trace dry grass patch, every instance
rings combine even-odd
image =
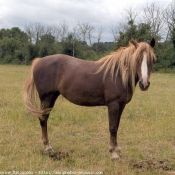
[[[69,154],[59,161],[55,161],[43,153],[44,147],[41,140],[41,131],[38,119],[27,115],[24,106],[21,94],[23,85],[28,75],[29,67],[21,66],[10,66],[0,65],[0,81],[1,79],[0,93],[0,171],[29,171],[36,172],[41,171],[50,172],[58,171],[62,172],[66,171],[87,172],[101,172],[108,175],[127,175],[144,174],[142,175],[172,174],[175,169],[175,118],[174,114],[175,94],[175,74],[167,74],[153,73],[151,80],[151,86],[147,92],[142,92],[137,88],[132,100],[126,107],[122,116],[118,134],[118,141],[122,149],[121,159],[117,162],[111,162],[108,150],[108,145],[109,139],[107,111],[106,107],[92,107],[90,108],[77,106],[72,104],[62,97],[57,100],[55,107],[51,114],[48,124],[49,136],[55,151]]]

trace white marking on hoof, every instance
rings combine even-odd
[[[117,146],[116,146],[114,150],[117,152],[121,153],[122,151],[121,147]],[[110,144],[109,146],[109,152],[112,152],[113,150],[113,148]]]
[[[121,153],[122,151],[121,147],[117,146],[116,145],[115,151]]]
[[[119,160],[120,158],[115,151],[114,153],[113,151],[111,158],[111,160]]]
[[[46,149],[45,150],[47,153],[54,152],[54,151],[51,145],[49,143],[47,146],[46,144]]]
[[[44,150],[48,153],[53,152],[55,151],[51,148],[48,148]]]

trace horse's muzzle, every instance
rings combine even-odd
[[[150,84],[150,82],[148,81],[146,86],[144,85],[142,79],[140,82],[139,80],[139,85],[141,90],[144,91],[145,91],[149,88]]]

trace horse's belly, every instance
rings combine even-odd
[[[105,101],[104,97],[99,95],[99,96],[91,94],[85,93],[87,94],[83,93],[85,94],[81,93],[77,93],[73,92],[71,93],[64,93],[66,94],[62,93],[62,94],[66,99],[75,104],[83,106],[100,106],[105,105]]]

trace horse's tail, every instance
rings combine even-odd
[[[23,93],[24,102],[27,110],[31,115],[36,116],[40,118],[42,118],[43,113],[44,115],[44,110],[39,107],[38,107],[37,103],[38,95],[34,81],[33,76],[33,70],[36,65],[40,60],[40,58],[36,58],[32,63],[31,70],[30,69],[30,74],[24,86]]]

